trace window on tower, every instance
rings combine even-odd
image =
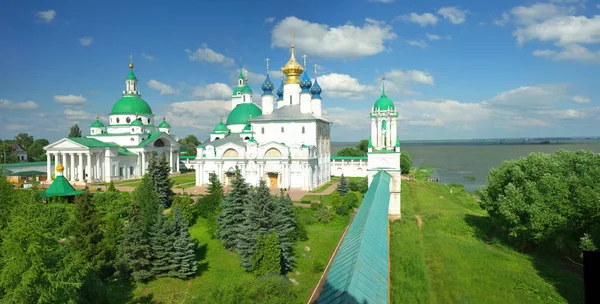
[[[127,123],[130,123],[131,121],[130,117],[127,117],[126,120]]]
[[[302,130],[302,134],[305,134],[305,128],[303,125]]]
[[[261,134],[264,134],[265,131],[263,126],[261,129]]]
[[[284,127],[281,127],[281,133],[284,133]]]
[[[120,121],[120,120],[117,116],[116,121],[117,125]]]

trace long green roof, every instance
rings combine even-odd
[[[110,142],[103,142],[99,140],[93,138],[81,137],[68,137],[66,138],[70,140],[85,146],[89,148],[99,148],[114,147],[118,147],[118,145],[114,143]]]
[[[124,95],[112,106],[111,114],[152,114],[152,110],[148,103],[144,100],[138,95]]]
[[[58,175],[54,180],[48,189],[44,192],[44,196],[47,197],[60,196],[58,197],[71,196],[81,194],[85,192],[84,190],[76,190],[67,180],[63,175]]]
[[[318,299],[317,303],[388,303],[389,285],[389,258],[388,213],[390,197],[390,174],[380,170],[374,177],[356,214],[345,236],[329,271],[323,288]]]

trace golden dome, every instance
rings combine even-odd
[[[64,171],[64,167],[63,165],[59,163],[56,167],[56,171],[58,172],[62,172]]]
[[[282,71],[286,76],[287,78],[284,84],[300,83],[299,75],[300,76],[304,70],[304,69],[300,63],[298,63],[295,57],[294,46],[292,43],[291,50],[291,56],[289,60],[283,68]]]

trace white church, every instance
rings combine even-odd
[[[179,172],[179,145],[174,137],[170,133],[171,128],[164,118],[157,127],[155,117],[149,104],[141,98],[141,94],[137,88],[138,81],[133,71],[133,62],[129,63],[130,72],[126,78],[126,87],[121,98],[115,102],[109,115],[108,126],[104,125],[98,118],[91,124],[88,137],[66,137],[44,147],[47,153],[47,183],[52,183],[51,166],[52,161],[64,166],[64,177],[74,184],[81,184],[133,178],[138,178],[145,174],[152,153],[157,152],[158,156],[165,154],[170,164],[171,172]]]
[[[253,99],[253,93],[241,70],[237,85],[231,97],[232,109],[225,122],[221,119],[212,132],[209,139],[197,147],[197,155],[193,163],[196,173],[196,185],[208,185],[210,174],[215,174],[224,184],[228,184],[238,168],[248,183],[256,186],[262,178],[272,188],[279,188],[313,190],[330,179],[330,146],[331,122],[322,117],[322,100],[320,95],[322,91],[316,79],[313,84],[306,71],[306,58],[303,66],[295,59],[294,44],[291,49],[291,57],[282,70],[286,78],[280,85],[277,91],[273,94],[275,87],[268,74],[268,60],[267,64],[267,77],[262,85],[261,106],[256,105],[259,101]]]

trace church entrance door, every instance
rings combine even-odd
[[[278,174],[276,173],[268,173],[269,181],[269,187],[273,189],[278,188]]]

